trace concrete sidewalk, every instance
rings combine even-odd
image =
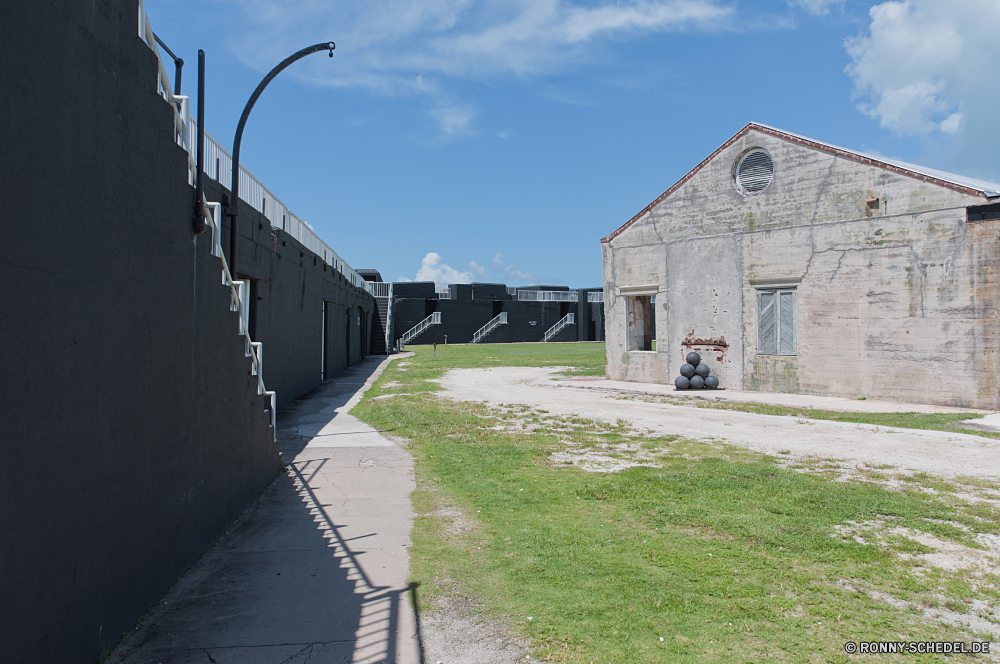
[[[411,455],[348,413],[382,371],[388,359],[376,356],[361,363],[297,401],[277,417],[278,440],[289,467],[190,570],[145,621],[119,647],[109,662],[180,664],[293,664],[339,662],[416,664],[422,661],[416,617],[409,601],[412,592],[407,585],[409,539],[413,516],[409,496],[415,485]]]
[[[762,392],[727,389],[711,390],[677,390],[673,385],[616,381],[603,378],[571,378],[552,382],[561,387],[605,391],[618,393],[666,397],[684,399],[696,399],[756,403],[797,408],[852,412],[877,413],[883,412],[952,413],[988,414],[992,411],[953,407],[872,400],[860,400],[841,397],[801,394]]]

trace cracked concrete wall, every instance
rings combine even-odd
[[[986,203],[983,198],[862,163],[751,129],[708,162],[703,168],[619,235],[603,245],[609,377],[622,380],[671,383],[689,350],[701,351],[725,388],[810,393],[988,408],[1000,408],[997,383],[1000,292],[994,263],[1000,243],[1000,221],[966,223],[965,206]],[[757,288],[771,284],[797,287],[797,356],[757,354]],[[629,353],[626,349],[624,288],[656,285],[657,353]],[[775,161],[774,178],[767,190],[755,196],[742,196],[733,185],[733,165],[741,155],[754,146],[766,149]],[[867,203],[878,198],[877,210]]]

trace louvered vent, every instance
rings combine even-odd
[[[745,154],[740,160],[736,169],[735,179],[738,190],[745,195],[754,195],[766,189],[773,179],[774,165],[770,156],[765,150],[755,149]]]

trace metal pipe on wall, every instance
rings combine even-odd
[[[205,119],[204,115],[205,103],[205,54],[203,50],[198,51],[198,91],[197,114],[196,177],[195,218],[193,224],[193,233],[200,234],[206,230],[208,225],[205,218],[204,199],[204,135]]]

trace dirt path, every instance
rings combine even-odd
[[[655,435],[675,435],[698,440],[714,440],[773,455],[782,454],[789,458],[830,458],[875,468],[890,465],[901,471],[925,472],[944,477],[966,476],[1000,480],[1000,440],[959,433],[880,427],[871,425],[812,420],[621,399],[613,392],[577,389],[559,385],[550,378],[559,368],[531,368],[512,367],[487,369],[452,369],[439,381],[445,389],[443,395],[454,400],[486,402],[492,406],[503,404],[531,405],[557,415],[572,415],[613,423],[622,418],[637,430]]]

